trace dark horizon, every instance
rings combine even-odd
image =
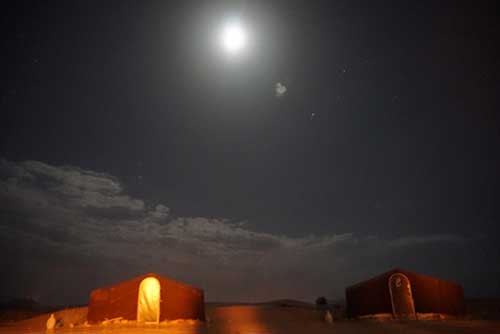
[[[461,283],[468,297],[500,297],[499,241],[500,203],[499,33],[498,2],[432,1],[249,1],[140,1],[19,1],[2,4],[2,77],[0,89],[0,225],[1,268],[9,268],[0,279],[0,298],[31,297],[45,304],[81,304],[91,289],[152,271],[204,288],[208,301],[254,301],[285,298],[314,301],[316,297],[342,298],[345,287],[397,267]],[[248,45],[238,54],[229,55],[220,47],[217,33],[229,18],[241,20],[248,34]]]

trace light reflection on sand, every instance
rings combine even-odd
[[[63,334],[67,333],[76,334],[163,334],[161,333],[170,334],[206,334],[206,329],[204,325],[200,326],[189,326],[177,325],[175,326],[149,326],[145,327],[137,326],[133,327],[113,326],[102,327],[100,326],[82,327],[68,328],[61,328],[54,330],[47,330],[39,331],[41,330],[19,329],[13,328],[10,330],[7,328],[2,328],[1,333],[6,334]]]
[[[334,320],[333,324],[326,323],[320,312],[312,308],[286,307],[278,305],[262,305],[258,306],[242,305],[233,305],[229,306],[213,306],[207,307],[207,323],[169,322],[165,324],[145,326],[134,323],[104,325],[85,327],[83,325],[72,328],[64,327],[49,332],[39,329],[45,327],[46,315],[37,319],[14,324],[10,328],[0,326],[0,334],[63,334],[67,333],[78,334],[305,334],[382,334],[454,334],[458,333],[467,334],[500,334],[500,321],[488,321],[459,319],[453,320],[409,321],[398,321],[352,320],[344,319]],[[38,330],[29,328],[39,328]]]

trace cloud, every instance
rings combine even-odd
[[[403,247],[420,245],[424,245],[436,243],[455,243],[462,244],[467,242],[469,240],[461,236],[450,234],[437,234],[435,235],[415,236],[411,236],[403,237],[393,240],[391,240],[388,244],[389,247]]]
[[[338,290],[370,271],[370,266],[356,267],[361,259],[367,258],[373,263],[392,265],[389,260],[396,249],[401,250],[436,244],[462,244],[468,240],[458,235],[436,235],[410,236],[388,239],[377,236],[358,236],[351,233],[294,237],[250,230],[242,223],[235,223],[228,220],[203,217],[174,217],[165,204],[148,205],[142,200],[129,196],[118,179],[106,173],[99,173],[70,166],[58,167],[36,161],[14,162],[0,159],[0,242],[5,250],[0,261],[1,268],[10,268],[10,274],[2,276],[1,294],[30,295],[53,302],[73,302],[76,297],[82,303],[91,288],[153,270],[206,288],[209,299],[229,300],[258,300],[283,297],[310,298],[325,291],[325,285],[332,291]],[[72,290],[64,294],[59,293],[62,285]]]
[[[282,84],[283,83],[277,82],[275,86],[275,96],[278,98],[280,98],[284,96],[287,90],[287,87]]]
[[[154,209],[154,210],[150,212],[150,215],[156,218],[161,219],[168,217],[170,210],[169,208],[162,204],[157,204]]]
[[[41,201],[48,194],[59,198],[66,205],[83,207],[104,208],[126,208],[132,210],[144,210],[144,204],[142,200],[133,199],[123,193],[123,189],[120,183],[114,178],[107,174],[83,170],[79,168],[70,166],[56,167],[36,161],[27,161],[16,164],[5,160],[0,160],[0,173],[6,180],[3,184],[7,191],[15,196],[16,192],[24,199],[28,196],[27,192],[32,192],[31,196],[38,197]],[[37,191],[41,196],[35,196]]]

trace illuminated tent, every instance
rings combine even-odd
[[[110,286],[91,291],[87,318],[89,322],[93,323],[120,317],[127,320],[134,320],[145,323],[157,323],[164,320],[186,319],[205,320],[203,290],[163,277],[154,273],[150,273],[133,279]]]
[[[371,279],[346,288],[346,307],[348,317],[355,317],[388,313],[399,319],[417,319],[419,315],[430,314],[463,315],[465,311],[463,287],[456,283],[396,268]]]

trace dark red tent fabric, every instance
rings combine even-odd
[[[139,287],[142,281],[149,277],[154,277],[159,281],[161,289],[160,292],[160,310],[159,321],[181,319],[186,319],[205,320],[204,305],[204,294],[203,290],[170,279],[153,273],[151,273],[109,286],[91,291],[87,320],[92,323],[98,322],[108,319],[122,317],[127,320],[136,320],[137,316]]]
[[[456,283],[397,268],[370,279],[352,286],[346,289],[346,303],[347,315],[350,317],[356,317],[365,315],[385,313],[393,313],[391,299],[388,282],[390,275],[397,273],[401,273],[407,276],[410,282],[415,309],[416,313],[435,313],[453,315],[464,315],[465,309],[463,287]]]

